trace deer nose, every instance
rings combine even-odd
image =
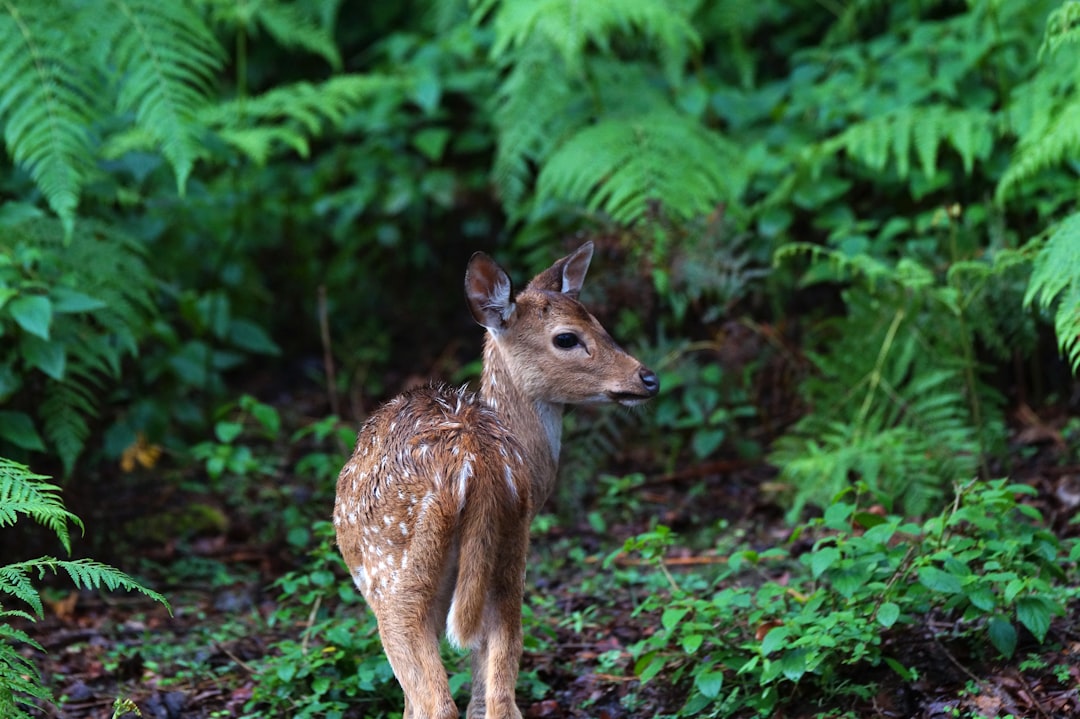
[[[643,367],[639,371],[639,377],[646,390],[650,396],[654,396],[658,393],[660,385],[657,375],[650,369]]]

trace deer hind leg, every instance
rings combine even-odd
[[[527,535],[510,557],[504,555],[504,563],[494,577],[486,608],[483,638],[472,657],[472,697],[467,712],[467,719],[521,719],[522,715],[516,704],[516,687],[523,646],[521,615],[524,587],[524,577],[527,549]],[[506,550],[519,542],[507,542]]]
[[[458,719],[459,712],[450,692],[446,671],[439,650],[455,577],[453,569],[456,564],[456,547],[448,545],[447,536],[433,533],[429,535],[418,534],[408,550],[408,565],[401,568],[393,593],[384,596],[379,604],[377,614],[380,635],[386,655],[405,696],[405,709],[402,719]]]

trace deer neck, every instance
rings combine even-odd
[[[524,390],[513,374],[498,340],[488,332],[485,342],[480,394],[485,403],[495,411],[510,432],[522,445],[526,453],[525,464],[530,468],[535,509],[539,507],[549,495],[555,480],[561,444],[563,405],[532,398]]]

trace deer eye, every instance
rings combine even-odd
[[[559,333],[553,338],[553,342],[556,347],[563,349],[570,349],[580,344],[579,338],[574,333]]]

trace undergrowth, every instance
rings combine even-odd
[[[1022,501],[1033,489],[998,480],[961,483],[946,511],[920,522],[871,510],[873,495],[864,488],[844,491],[820,518],[797,527],[786,547],[732,552],[706,589],[693,590],[674,579],[670,591],[653,593],[640,603],[641,618],[658,617],[657,631],[632,647],[636,674],[644,683],[659,676],[684,688],[687,698],[678,716],[727,716],[743,710],[765,718],[785,709],[798,695],[867,698],[874,690],[845,680],[850,668],[887,666],[907,682],[918,677],[918,668],[904,664],[889,640],[903,633],[929,632],[922,625],[932,616],[942,616],[955,627],[952,637],[976,645],[988,645],[1005,658],[1014,656],[1022,627],[1038,642],[1045,641],[1053,618],[1064,614],[1069,603],[1077,598],[1076,572],[1080,542],[1061,540],[1043,526],[1040,512]],[[663,559],[677,539],[667,528],[660,526],[627,541],[623,551],[643,557],[670,578]],[[809,551],[796,551],[798,541],[814,541]]]

